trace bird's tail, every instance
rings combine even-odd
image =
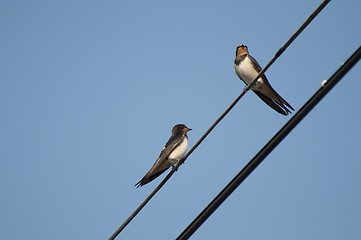
[[[288,111],[290,110],[286,108],[286,106],[292,110],[293,112],[294,110],[294,108],[285,100],[280,96],[278,94],[278,101],[277,103],[281,105],[287,112],[291,113],[291,111]]]
[[[285,106],[284,105],[281,101],[272,100],[272,99],[266,96],[260,92],[254,90],[254,91],[258,97],[259,97],[269,106],[279,113],[283,115],[288,115],[289,112],[290,114],[290,110]]]
[[[148,174],[148,173],[138,182],[134,185],[137,188],[146,184],[150,182],[156,178],[160,175],[165,171],[168,169],[166,168],[162,170],[153,174]]]

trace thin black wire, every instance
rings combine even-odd
[[[324,0],[320,5],[309,17],[301,26],[290,38],[277,52],[275,55],[269,62],[259,73],[253,81],[247,86],[246,86],[242,92],[225,111],[211,126],[198,141],[187,153],[184,157],[184,158],[180,160],[178,164],[174,170],[176,171],[179,166],[184,163],[184,162],[187,158],[200,144],[215,127],[228,113],[236,104],[251,87],[255,84],[259,77],[261,77],[264,73],[274,62],[287,48],[299,35],[307,26],[330,1],[331,0]]]
[[[216,126],[231,110],[238,102],[248,90],[250,90],[253,85],[264,73],[273,63],[286,49],[299,35],[328,3],[331,0],[324,0],[320,5],[301,26],[290,38],[277,52],[275,55],[256,77],[248,86],[244,88],[242,92],[232,103],[221,115],[211,126],[179,162],[169,173],[165,178],[142,203],[127,219],[113,234],[108,240],[112,240],[116,238],[118,234],[119,234],[150,200],[178,169],[179,166],[183,164],[188,157],[202,142]]]
[[[361,47],[359,47],[349,59],[331,76],[324,86],[321,87],[309,100],[281,129],[255,156],[231,181],[209,204],[192,222],[177,238],[177,240],[181,240],[188,239],[208,218],[233,192],[273,150],[297,125],[323,98],[361,58]]]

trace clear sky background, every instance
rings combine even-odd
[[[0,147],[0,210],[0,239],[108,239],[167,174],[137,190],[134,186],[152,166],[177,123],[183,123],[193,129],[188,135],[190,148],[245,87],[234,73],[233,63],[237,44],[247,44],[251,54],[263,67],[322,1],[38,1],[5,1],[0,1]],[[191,239],[361,239],[361,160],[359,154],[361,147],[361,103],[360,87],[361,62],[357,64],[322,101],[196,232]],[[282,116],[267,106],[253,92],[248,92],[244,97],[119,236],[119,239],[174,239],[292,116]],[[361,2],[356,0],[332,1],[266,73],[272,85],[297,111],[361,44]]]

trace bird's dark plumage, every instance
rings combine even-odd
[[[135,186],[137,187],[142,186],[155,179],[165,171],[171,166],[177,163],[183,156],[186,150],[188,143],[188,137],[186,133],[191,130],[185,124],[179,124],[174,126],[172,130],[172,134],[170,138],[163,148],[157,160],[152,167],[148,172]]]
[[[285,100],[273,89],[265,75],[263,74],[256,82],[251,88],[256,94],[262,100],[269,106],[279,113],[285,115],[289,115],[287,114],[292,112],[288,109],[294,110],[292,106]],[[242,44],[236,48],[236,58],[234,62],[234,66],[238,77],[248,85],[258,74],[262,69],[258,63],[253,57],[249,55],[247,46]]]

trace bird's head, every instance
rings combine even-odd
[[[246,54],[248,54],[248,49],[246,45],[243,44],[239,45],[236,49],[236,56],[240,56]]]
[[[188,128],[186,125],[182,124],[178,124],[174,126],[172,130],[172,134],[174,134],[182,132],[186,133],[191,130],[193,129]]]

